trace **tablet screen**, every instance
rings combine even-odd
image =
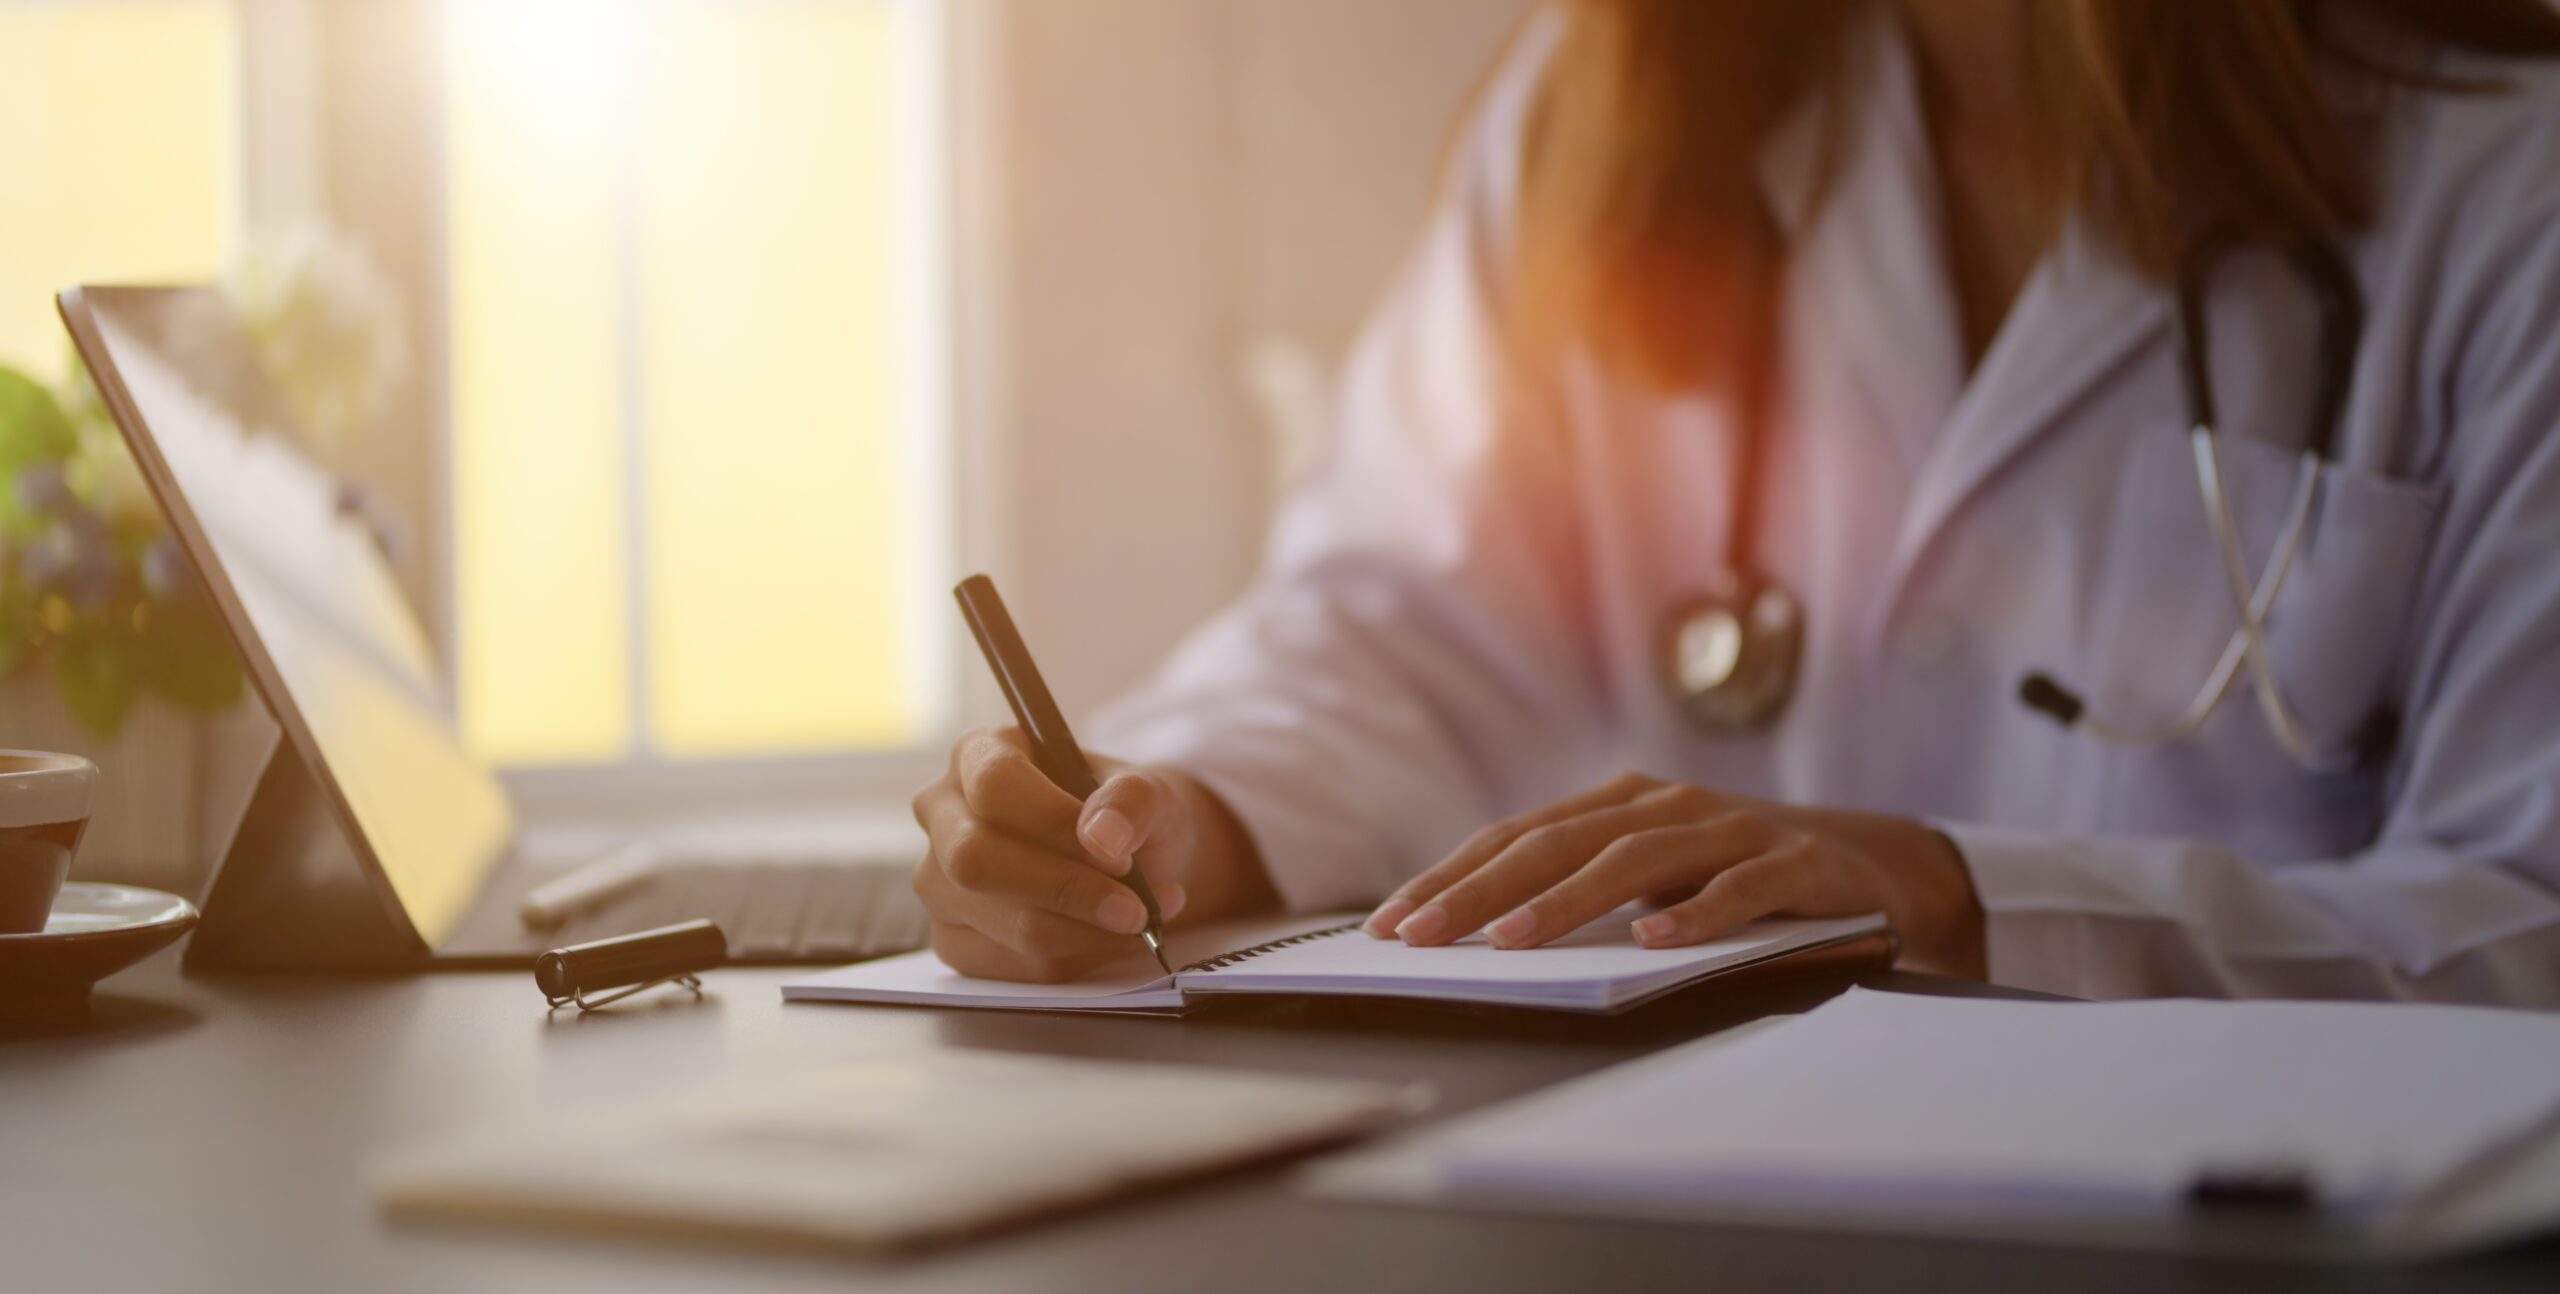
[[[356,854],[390,890],[428,948],[450,933],[510,844],[513,814],[494,775],[462,748],[451,724],[451,706],[430,644],[366,526],[341,511],[337,483],[277,428],[280,417],[239,329],[206,325],[229,318],[217,297],[205,289],[86,288],[65,294],[64,307],[92,373],[276,719],[337,812]],[[183,347],[169,344],[174,320],[187,321]],[[84,337],[77,317],[84,309],[93,327]]]

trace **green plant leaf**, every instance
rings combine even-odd
[[[17,471],[35,461],[67,457],[76,446],[76,432],[71,420],[50,391],[18,369],[0,365],[0,476],[14,476]]]
[[[35,611],[24,584],[13,572],[0,575],[0,678],[12,674],[27,663],[37,641]]]
[[[65,414],[76,426],[93,424],[113,429],[112,420],[76,346],[65,341],[67,379],[55,389],[55,395]]]
[[[77,431],[51,393],[21,371],[0,366],[0,535],[21,544],[39,533],[46,521],[23,504],[17,486],[20,473],[35,463],[63,460],[77,448]]]
[[[80,633],[65,641],[55,664],[56,685],[66,707],[77,720],[100,737],[112,738],[121,730],[139,690],[130,658],[112,638]]]

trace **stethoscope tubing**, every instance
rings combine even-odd
[[[2216,228],[2200,237],[2179,277],[2176,305],[2178,369],[2188,413],[2188,438],[2199,491],[2239,623],[2188,709],[2168,725],[2147,729],[2111,724],[2074,701],[2064,722],[2101,739],[2128,746],[2155,746],[2194,737],[2225,700],[2245,664],[2262,714],[2274,740],[2295,763],[2318,772],[2352,767],[2362,753],[2354,748],[2325,748],[2309,734],[2279,683],[2267,637],[2268,620],[2315,517],[2364,326],[2364,303],[2352,269],[2334,245],[2314,238],[2295,241],[2276,248],[2308,287],[2321,317],[2317,378],[2306,443],[2299,456],[2292,495],[2276,547],[2261,575],[2253,581],[2248,571],[2219,451],[2218,409],[2212,377],[2208,303],[2214,274],[2247,241],[2229,228]]]
[[[2247,576],[2219,457],[2218,436],[2201,424],[2189,431],[2198,484],[2241,618],[2199,691],[2177,719],[2155,728],[2132,728],[2111,723],[2085,710],[2074,724],[2100,740],[2136,748],[2166,745],[2194,737],[2226,699],[2244,664],[2248,667],[2263,712],[2274,736],[2290,757],[2309,768],[2329,770],[2352,763],[2351,753],[2324,750],[2304,729],[2277,680],[2264,629],[2311,523],[2321,489],[2322,461],[2314,452],[2302,452],[2276,550],[2253,586]]]
[[[2351,267],[2332,244],[2311,238],[2273,247],[2306,283],[2320,313],[2318,372],[2307,436],[2276,547],[2263,571],[2253,580],[2242,547],[2221,457],[2207,305],[2215,273],[2247,240],[2229,228],[2215,228],[2199,237],[2179,275],[2175,296],[2176,356],[2196,480],[2238,622],[2193,700],[2174,720],[2151,728],[2119,724],[2093,713],[2078,695],[2040,671],[2022,679],[2019,696],[2030,707],[2103,741],[2138,748],[2188,740],[2202,731],[2246,669],[2269,730],[2288,756],[2310,770],[2351,767],[2364,753],[2358,748],[2325,748],[2309,734],[2279,682],[2267,636],[2268,621],[2315,520],[2364,324],[2362,295]],[[1677,653],[1665,652],[1665,684],[1689,715],[1711,731],[1736,733],[1764,726],[1784,707],[1794,684],[1796,644],[1791,638],[1784,650],[1754,651],[1750,625],[1729,599],[1707,598],[1704,606],[1673,610],[1673,616],[1720,616],[1743,646],[1721,654],[1733,661],[1758,661],[1756,670],[1729,668],[1711,685],[1691,685]],[[1748,417],[1744,430],[1726,566],[1719,583],[1793,601],[1783,586],[1758,575],[1753,561],[1749,485],[1756,483],[1762,418]],[[1663,642],[1678,643],[1687,635],[1664,632]]]
[[[2299,456],[2293,499],[2277,551],[2262,579],[2265,597],[2262,603],[2252,590],[2219,460],[2219,439],[2208,427],[2191,431],[2191,442],[2198,460],[2198,477],[2240,620],[2235,635],[2243,640],[2258,702],[2276,739],[2294,760],[2311,768],[2340,768],[2354,761],[2351,751],[2323,751],[2303,728],[2280,685],[2265,634],[2268,617],[2310,525],[2319,495],[2324,459],[2308,449]]]

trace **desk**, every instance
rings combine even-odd
[[[382,980],[183,979],[166,953],[103,985],[96,1026],[81,1035],[0,1041],[0,1287],[9,1290],[505,1291],[1024,1290],[1056,1291],[1634,1288],[2105,1291],[2145,1289],[2560,1290],[2560,1243],[2445,1267],[2327,1271],[1946,1242],[1361,1208],[1293,1198],[1279,1169],[1229,1177],[912,1258],[876,1260],[663,1246],[382,1221],[361,1187],[363,1165],[383,1147],[496,1118],[664,1088],[732,1071],[971,1047],[1434,1081],[1444,1114],[1529,1090],[1708,1029],[1747,1011],[1802,1008],[1837,985],[1776,986],[1746,1004],[1682,1009],[1635,1026],[1524,1039],[1458,1020],[1389,1029],[1374,1021],[1248,1023],[1057,1017],[781,1004],[782,970],[718,971],[700,1003],[676,995],[601,1016],[546,1015],[526,975],[466,974]],[[1893,975],[1878,986],[1963,992],[1944,982]]]

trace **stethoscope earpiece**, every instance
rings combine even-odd
[[[2033,672],[2022,678],[2018,690],[2019,699],[2027,708],[2049,716],[2065,728],[2076,726],[2085,710],[2085,705],[2079,695],[2061,685],[2049,675],[2042,672]]]

